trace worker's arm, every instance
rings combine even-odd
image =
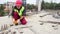
[[[13,9],[11,15],[12,17],[13,19],[14,11]]]
[[[13,18],[14,12],[15,7],[16,9],[15,5],[13,9],[12,8],[12,13],[11,14]]]
[[[13,9],[11,14],[13,18],[14,12],[14,10]]]

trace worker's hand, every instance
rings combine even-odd
[[[20,20],[21,19],[24,19],[22,18],[26,16],[21,16]]]

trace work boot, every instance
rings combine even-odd
[[[14,24],[17,25],[18,25],[18,23]]]

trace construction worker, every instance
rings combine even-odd
[[[16,25],[18,25],[18,19],[20,19],[21,24],[25,25],[26,24],[25,15],[26,17],[26,12],[24,6],[21,5],[23,4],[22,0],[17,0],[16,3],[15,7],[14,7],[12,12],[12,16],[14,20],[13,23]]]

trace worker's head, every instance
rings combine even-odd
[[[22,5],[22,0],[17,0],[16,3],[16,7],[19,9]]]

